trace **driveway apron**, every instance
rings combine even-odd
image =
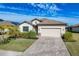
[[[39,37],[39,39],[30,47],[22,54],[25,56],[69,56],[70,55],[62,39],[61,38],[47,37]]]

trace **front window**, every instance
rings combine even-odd
[[[29,31],[29,27],[27,26],[23,26],[23,31],[26,32],[24,31]]]

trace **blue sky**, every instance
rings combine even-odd
[[[33,19],[36,18],[45,18],[52,19],[64,22],[68,23],[69,25],[73,25],[79,23],[79,3],[68,3],[70,4],[66,3],[7,3],[3,4],[5,3],[0,3],[0,18],[6,20],[14,21],[19,22],[21,22],[25,20],[29,20],[28,21]]]

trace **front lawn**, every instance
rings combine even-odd
[[[32,45],[32,43],[37,39],[17,39],[15,40],[11,40],[9,43],[0,45],[0,49],[6,50],[17,51],[21,52],[25,51],[28,47]]]
[[[79,56],[79,33],[73,33],[73,39],[77,40],[75,41],[77,42],[66,42],[66,45],[69,51],[72,56]]]

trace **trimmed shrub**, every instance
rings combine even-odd
[[[28,32],[24,32],[20,34],[21,39],[22,38],[26,38],[27,40],[28,36]]]
[[[30,31],[28,32],[24,32],[20,34],[21,39],[22,38],[31,39],[36,39],[37,37],[36,36],[36,32],[34,31]]]
[[[28,32],[28,38],[32,39],[36,39],[37,37],[36,36],[36,32],[31,30],[31,31]]]
[[[75,40],[73,38],[72,33],[67,31],[63,36],[64,40],[64,41],[69,42],[74,42]]]

